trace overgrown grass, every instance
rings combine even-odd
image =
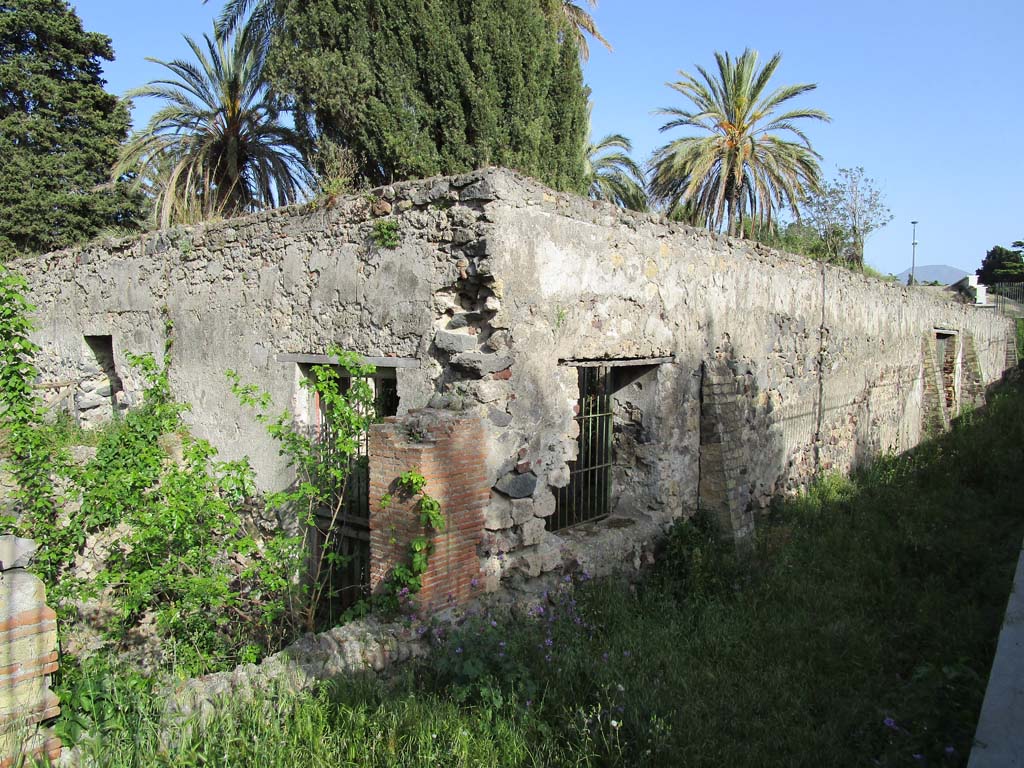
[[[763,524],[753,556],[742,565],[699,524],[677,525],[660,564],[638,589],[613,580],[576,579],[575,588],[551,595],[528,622],[481,614],[440,640],[432,661],[404,669],[387,682],[353,681],[300,698],[262,694],[256,702],[227,704],[205,727],[158,727],[148,691],[130,689],[106,725],[97,724],[86,747],[98,765],[339,766],[582,766],[586,765],[745,766],[965,765],[1024,528],[1020,483],[1024,473],[1024,397],[1017,386],[958,423],[953,432],[904,456],[883,459],[852,480],[826,478],[804,497],[779,506]]]

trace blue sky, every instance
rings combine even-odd
[[[593,14],[601,31],[615,47],[612,54],[595,42],[584,75],[593,92],[595,136],[622,132],[634,142],[634,158],[644,162],[654,149],[680,133],[659,134],[663,118],[651,113],[659,107],[683,105],[665,83],[698,64],[712,68],[715,50],[739,54],[746,46],[759,50],[764,58],[779,50],[784,56],[773,83],[817,82],[819,88],[798,102],[828,111],[834,122],[806,126],[814,146],[823,156],[822,167],[828,178],[840,167],[862,166],[882,191],[895,219],[867,240],[867,261],[884,272],[899,272],[910,266],[911,220],[919,219],[917,264],[948,264],[973,272],[990,246],[1024,238],[1024,153],[1020,149],[1024,125],[1024,69],[1020,60],[1024,37],[1024,2],[1017,0],[958,1],[866,0],[859,2],[694,2],[690,0],[602,0]],[[210,30],[222,3],[216,0],[81,0],[73,2],[87,29],[111,36],[117,59],[104,68],[109,90],[119,94],[163,75],[164,69],[144,61],[147,56],[165,59],[188,56],[182,34],[198,37]],[[140,102],[135,112],[136,124],[143,123],[154,107]]]

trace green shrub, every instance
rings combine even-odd
[[[681,600],[703,601],[728,595],[740,574],[740,567],[733,544],[723,538],[721,530],[706,512],[702,512],[688,519],[676,521],[669,531],[662,554],[649,581],[648,588],[668,591]]]
[[[397,248],[400,242],[400,237],[398,223],[395,219],[382,219],[374,220],[372,235],[373,242],[380,247],[391,249]]]
[[[46,582],[49,600],[59,613],[62,631],[75,619],[78,602],[101,598],[112,610],[98,627],[117,649],[144,623],[152,622],[161,639],[164,661],[187,673],[196,674],[258,659],[266,651],[275,650],[291,635],[286,610],[301,550],[298,542],[281,534],[259,542],[244,530],[242,513],[253,489],[252,472],[245,462],[215,462],[215,450],[205,441],[189,437],[180,418],[187,406],[174,401],[170,393],[166,358],[162,366],[149,356],[131,358],[146,381],[142,404],[98,434],[96,456],[83,467],[73,467],[66,461],[44,467],[14,458],[24,488],[41,488],[57,470],[66,489],[60,503],[25,505],[15,530],[41,544],[32,568]],[[59,425],[18,427],[50,455],[58,455],[73,429]],[[77,575],[74,564],[91,536],[103,542],[108,554],[90,576]],[[181,458],[175,459],[162,444],[167,438],[181,445]]]

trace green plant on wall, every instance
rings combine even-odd
[[[24,296],[25,284],[23,278],[0,265],[0,414],[3,420],[0,424],[0,442],[4,447],[0,456],[6,456],[6,465],[11,469],[17,484],[15,500],[21,515],[33,518],[55,516],[55,504],[52,471],[64,463],[58,451],[39,428],[42,423],[43,409],[33,385],[39,374],[33,360],[38,348],[28,337],[33,327],[28,315],[35,309]],[[13,523],[8,522],[0,526],[0,530],[9,529]]]
[[[413,537],[409,545],[409,562],[395,564],[385,584],[382,599],[385,607],[389,609],[399,609],[402,597],[417,593],[422,585],[422,576],[427,570],[432,549],[431,538],[434,532],[443,532],[446,527],[446,519],[442,512],[439,501],[426,491],[426,478],[418,469],[414,468],[402,473],[396,480],[398,493],[407,498],[418,496],[413,509],[418,515],[423,532]],[[386,493],[381,500],[382,509],[386,509],[393,503],[393,497]]]
[[[362,364],[358,355],[331,346],[327,354],[337,361],[337,365],[316,365],[311,367],[311,378],[302,383],[319,395],[324,420],[323,433],[330,435],[329,444],[325,444],[296,424],[291,413],[285,411],[271,416],[272,398],[255,385],[242,383],[236,371],[227,372],[234,393],[242,404],[256,409],[256,418],[279,444],[281,454],[295,473],[295,482],[287,489],[267,495],[267,504],[272,508],[296,516],[305,528],[307,550],[319,552],[311,560],[301,579],[303,594],[298,610],[305,631],[314,631],[326,601],[336,596],[331,586],[330,570],[346,565],[347,559],[337,553],[333,544],[341,532],[337,524],[343,511],[351,473],[368,429],[376,418],[373,391],[368,381],[376,371],[375,366]],[[326,521],[325,533],[318,534],[317,517]],[[318,547],[312,548],[313,536],[322,536]],[[342,370],[348,381],[344,387]]]
[[[393,219],[376,219],[373,225],[372,239],[377,246],[392,249],[397,248],[400,242],[398,222]]]

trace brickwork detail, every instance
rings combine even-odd
[[[951,419],[959,414],[958,381],[957,373],[958,363],[958,350],[956,338],[948,338],[944,345],[942,369],[943,398],[947,415]]]
[[[742,475],[746,475],[745,446],[743,438],[745,401],[735,374],[724,358],[705,363],[702,384],[701,414],[699,500],[701,509],[713,515],[721,527],[723,534],[731,536],[739,542],[753,532],[754,522],[747,486]]]
[[[962,363],[961,374],[961,407],[978,408],[985,404],[985,387],[983,375],[977,353],[973,334],[966,331],[963,335]]]
[[[1014,327],[1008,327],[1006,336],[1005,357],[1004,370],[1009,370],[1018,366],[1019,362],[1018,357],[1016,337],[1016,331]]]
[[[425,531],[415,507],[417,499],[400,493],[398,478],[404,472],[415,468],[427,479],[425,490],[439,502],[447,521],[444,532],[434,532],[431,539],[432,551],[417,599],[422,609],[430,611],[464,603],[480,589],[481,571],[478,547],[484,532],[484,511],[491,497],[486,468],[486,447],[484,427],[479,418],[449,412],[425,409],[411,412],[404,418],[390,418],[370,429],[370,587],[376,594],[396,564],[408,564],[410,541]],[[384,494],[390,494],[393,500],[387,506],[380,503]]]
[[[61,742],[43,724],[60,714],[58,698],[50,691],[51,675],[58,670],[56,615],[45,603],[45,587],[39,579],[25,570],[36,548],[32,542],[12,536],[0,536],[0,768],[10,768],[23,754],[55,761],[61,754]]]
[[[948,429],[949,424],[942,396],[943,391],[942,372],[937,362],[936,341],[933,334],[927,333],[922,343],[923,369],[923,404],[922,421],[923,433],[928,436],[933,437]]]

